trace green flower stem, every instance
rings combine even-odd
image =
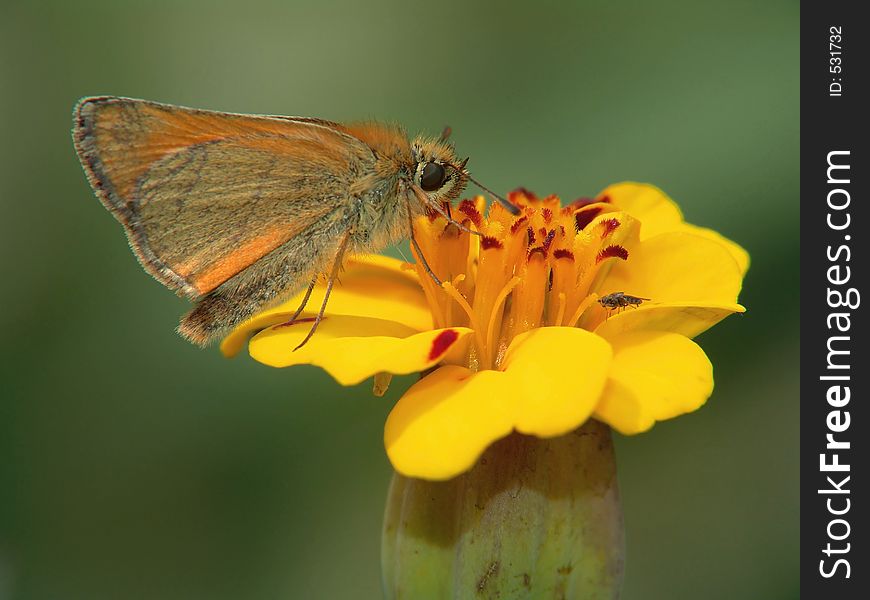
[[[592,419],[576,431],[558,438],[545,439],[513,434],[491,446],[469,472],[446,482],[434,482],[394,475],[388,495],[382,539],[382,573],[385,595],[389,600],[466,599],[618,599],[623,575],[624,543],[623,523],[617,488],[616,468],[610,428]]]

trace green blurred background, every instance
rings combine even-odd
[[[72,103],[82,95],[123,95],[226,111],[290,114],[345,120],[376,117],[435,134],[450,123],[457,146],[479,178],[498,191],[520,186],[573,199],[625,179],[655,182],[679,201],[689,221],[718,229],[749,249],[754,259],[742,297],[750,312],[731,318],[699,338],[716,367],[717,390],[703,410],[617,442],[627,533],[626,600],[798,597],[798,297],[799,10],[798,1],[522,2],[237,2],[3,2],[0,8],[0,259],[2,263],[0,450],[0,599],[379,598],[379,528],[390,469],[381,444],[384,417],[410,379],[397,380],[386,398],[372,398],[369,383],[345,390],[316,368],[269,369],[245,357],[227,361],[215,350],[200,351],[178,338],[173,329],[186,305],[144,274],[129,251],[120,227],[92,195],[74,154],[69,135]]]

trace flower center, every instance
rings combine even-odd
[[[413,249],[417,270],[437,328],[466,325],[475,331],[471,344],[451,351],[444,362],[467,366],[474,370],[497,369],[513,337],[532,329],[546,326],[591,327],[603,318],[595,292],[606,268],[616,260],[627,260],[628,252],[621,242],[622,213],[616,213],[608,198],[581,199],[563,207],[557,197],[537,198],[533,193],[520,189],[509,194],[509,200],[522,210],[516,217],[495,203],[486,214],[484,197],[461,201],[450,217],[483,235],[471,235],[435,212],[419,218],[414,223],[415,237],[430,267],[443,284],[439,286],[423,267],[421,259]],[[597,307],[596,318],[589,318],[587,308]]]

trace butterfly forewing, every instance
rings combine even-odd
[[[286,261],[260,261],[265,256],[284,247],[285,253],[296,251],[291,241],[322,219],[336,220],[347,205],[351,185],[374,164],[374,156],[368,145],[322,121],[217,113],[120,98],[85,98],[76,108],[75,140],[79,156],[103,202],[124,225],[132,245],[146,269],[167,286],[195,298],[211,292],[260,260],[257,277],[269,277],[263,270],[264,265]],[[313,271],[319,266],[317,256],[305,256]]]

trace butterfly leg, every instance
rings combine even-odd
[[[314,277],[309,284],[305,294],[299,306],[292,316],[289,321],[292,322],[296,320],[302,312],[306,306],[309,300],[314,288],[316,284],[317,279],[318,278]]]
[[[411,190],[422,204],[429,207],[445,218],[448,222],[456,226],[461,231],[478,236],[483,237],[482,233],[467,227],[455,220],[436,202],[431,201],[427,195],[420,188],[415,185],[411,185]]]
[[[317,281],[317,277],[314,277],[309,284],[302,300],[299,306],[292,316],[286,321],[274,327],[276,328],[290,326],[296,323],[299,316],[306,307]]]
[[[408,209],[409,237],[411,242],[423,266],[427,273],[440,288],[442,284],[441,280],[437,277],[429,265],[414,235],[413,222],[411,216],[411,210],[409,204]]]
[[[294,348],[294,351],[298,350],[308,342],[314,334],[322,319],[335,281],[342,264],[342,260],[350,239],[352,231],[348,230],[343,237],[335,256],[328,279],[324,297],[317,315],[308,333],[299,345]],[[308,290],[313,288],[313,284]]]

